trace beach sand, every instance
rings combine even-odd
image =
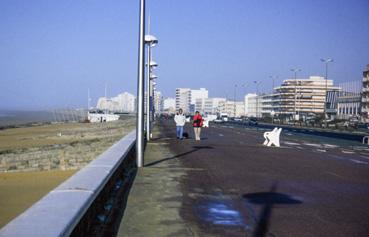
[[[17,216],[23,212],[33,204],[65,180],[76,172],[76,170],[72,170],[68,171],[52,171],[30,172],[22,172],[0,173],[0,228]]]

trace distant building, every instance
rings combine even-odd
[[[154,105],[155,113],[162,113],[163,111],[163,97],[161,92],[159,91],[155,91],[154,96]]]
[[[195,111],[195,104],[197,99],[209,98],[208,97],[208,92],[209,91],[204,88],[200,88],[199,90],[193,90],[189,88],[177,88],[176,91],[176,109],[177,111],[180,107],[182,109],[184,113],[194,113]]]
[[[352,82],[348,82],[340,83],[339,86],[341,90],[338,95],[337,100],[337,118],[340,119],[344,119],[346,120],[354,116],[360,116],[361,114],[361,97],[362,81],[350,81]]]
[[[197,100],[196,98],[195,109],[197,111],[198,111],[203,114],[212,114],[214,115],[218,113],[218,109],[219,105],[220,102],[224,102],[227,100],[224,98],[198,98]]]
[[[244,106],[244,102],[242,101],[220,101],[219,104],[218,109],[219,113],[227,113],[229,117],[240,117],[245,115],[244,110],[245,112]]]
[[[112,100],[118,102],[119,105],[118,110],[120,112],[128,112],[130,113],[135,112],[135,97],[134,95],[127,92],[123,92],[117,96],[112,98]]]
[[[191,97],[191,89],[187,88],[177,88],[176,91],[176,110],[182,109],[184,113],[188,113],[190,111]]]
[[[367,65],[365,70],[363,72],[362,89],[361,106],[362,120],[365,122],[369,122],[369,115],[368,117],[369,111],[369,65]]]
[[[278,114],[292,118],[295,113],[301,115],[311,113],[320,114],[324,114],[324,109],[328,104],[328,109],[331,108],[335,99],[334,97],[330,96],[339,91],[339,87],[333,86],[333,80],[327,80],[323,77],[316,76],[312,76],[307,79],[288,79],[283,81],[282,85],[275,88],[275,94],[274,99],[280,103],[274,103],[275,110]],[[335,92],[330,94],[326,92]],[[329,100],[330,97],[332,101]]]
[[[260,98],[261,110],[260,112],[262,117],[273,117],[276,113],[276,107],[277,107],[279,103],[278,99],[277,94],[271,93],[273,94],[268,94],[260,95],[259,98]]]
[[[106,111],[110,111],[108,112],[119,110],[119,103],[116,101],[114,101],[110,98],[104,97],[100,97],[98,100],[96,108],[102,110]]]
[[[109,98],[105,97],[101,97],[98,99],[97,108],[98,109],[104,110],[112,112],[122,112],[131,113],[135,112],[135,104],[136,104],[135,100],[135,96],[127,92],[124,92],[115,97]]]
[[[245,97],[245,102],[244,100],[245,109],[244,109],[246,117],[261,117],[262,111],[262,96],[259,95],[259,96],[253,93],[249,94],[248,93]]]
[[[176,111],[176,100],[173,98],[167,98],[163,100],[163,111],[169,113],[175,113]]]

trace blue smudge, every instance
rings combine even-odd
[[[201,219],[207,222],[215,225],[234,226],[245,226],[244,222],[241,215],[239,211],[235,210],[230,203],[225,200],[220,200],[222,201],[210,201],[203,203],[198,206],[197,207],[197,213],[199,213]]]

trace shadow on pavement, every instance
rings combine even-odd
[[[271,217],[273,205],[285,205],[300,204],[303,202],[297,199],[292,196],[285,194],[276,192],[277,188],[277,183],[274,183],[269,192],[262,192],[247,194],[243,194],[243,198],[247,200],[249,203],[257,205],[262,205],[262,210],[260,215],[258,219],[252,236],[255,237],[264,237],[267,235]]]
[[[148,167],[153,166],[166,161],[174,159],[185,156],[198,151],[202,149],[214,149],[213,147],[209,146],[194,146],[192,147],[193,149],[191,150],[186,152],[170,157],[166,158],[156,161],[146,164],[145,167]]]

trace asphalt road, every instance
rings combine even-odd
[[[190,138],[182,141],[175,139],[175,129],[173,121],[165,120],[160,123],[162,138],[173,138],[168,140],[171,151],[175,155],[170,159],[178,159],[187,171],[186,176],[180,180],[182,195],[181,217],[188,223],[195,236],[369,236],[369,151],[367,146],[334,138],[323,138],[318,136],[288,133],[282,133],[280,148],[263,146],[262,130],[212,124],[210,128],[202,129],[202,141],[195,141],[192,127],[186,127],[185,131],[189,133]],[[154,166],[161,162],[167,162],[168,158],[149,165]]]

